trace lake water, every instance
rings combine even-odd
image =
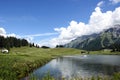
[[[61,77],[64,77],[69,80],[72,77],[84,77],[82,78],[86,77],[99,76],[97,75],[102,76],[110,76],[115,72],[120,72],[120,56],[118,55],[79,55],[75,56],[68,56],[60,57],[56,59],[54,59],[42,67],[39,68],[32,73],[33,76],[39,79],[41,79],[48,74],[56,78],[56,80],[61,80]]]

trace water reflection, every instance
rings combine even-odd
[[[120,56],[112,55],[87,55],[86,57],[82,56],[66,56],[55,59],[50,62],[41,68],[37,69],[33,74],[38,78],[40,79],[44,77],[46,74],[47,73],[49,72],[51,76],[55,77],[58,80],[62,79],[61,78],[61,77],[65,77],[66,79],[70,79],[72,77],[87,77],[96,76],[100,75],[98,76],[106,75],[110,76],[111,75],[115,72],[120,72],[120,64],[119,59],[120,61]]]

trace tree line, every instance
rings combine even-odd
[[[0,48],[5,48],[9,50],[11,50],[9,49],[15,47],[28,46],[29,45],[28,41],[25,39],[19,39],[15,37],[6,37],[0,36]]]

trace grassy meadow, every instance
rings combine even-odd
[[[11,48],[10,52],[8,53],[10,54],[4,54],[0,52],[0,80],[18,80],[26,76],[35,69],[43,65],[48,62],[52,59],[60,56],[66,55],[70,55],[81,54],[81,52],[82,50],[67,48],[57,48],[49,49],[51,48],[47,49],[40,48],[30,47],[22,47],[20,48]],[[120,52],[116,53],[112,53],[109,51],[90,51],[89,54],[120,54]],[[80,79],[73,79],[76,80],[82,80]],[[88,53],[87,51],[84,52]]]
[[[35,69],[43,65],[52,59],[58,57],[56,56],[69,55],[76,54],[80,54],[80,50],[74,49],[61,48],[47,49],[37,48],[31,47],[33,48],[27,47],[23,47],[19,48],[11,48],[10,52],[8,53],[10,54],[4,54],[0,52],[0,80],[17,80],[23,77],[28,75],[32,70],[33,72],[33,69]]]
[[[92,55],[97,54],[100,55],[98,54],[107,55],[120,55],[120,52],[111,52],[111,50],[102,50],[98,51],[89,51],[89,54],[94,54]]]

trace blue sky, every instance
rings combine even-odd
[[[74,20],[87,22],[91,13],[94,9],[96,5],[99,1],[100,0],[94,0],[94,2],[91,2],[91,0],[87,0],[87,3],[86,0],[0,0],[0,17],[6,22],[2,23],[1,22],[1,26],[4,26],[8,32],[15,32],[17,34],[22,34],[20,33],[27,34],[35,34],[40,33],[53,32],[53,28],[56,27],[58,27],[67,26],[71,20]],[[25,31],[28,30],[30,31]]]
[[[56,38],[61,35],[61,32],[63,31],[58,30],[56,31],[53,29],[58,28],[60,29],[62,27],[67,28],[69,27],[71,22],[74,21],[79,22],[77,23],[82,22],[87,25],[89,23],[90,17],[95,10],[96,7],[100,7],[100,8],[103,13],[107,11],[114,11],[115,9],[116,8],[120,6],[120,0],[0,0],[0,27],[5,29],[7,35],[8,34],[14,34],[23,37],[30,37],[33,39],[30,41],[37,43],[39,43],[50,40],[51,39]],[[101,4],[99,5],[97,4],[101,2]],[[117,1],[119,2],[114,2]]]

